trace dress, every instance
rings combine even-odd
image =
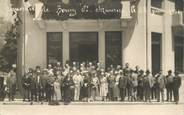
[[[100,95],[101,97],[106,96],[107,96],[108,90],[108,84],[107,79],[104,75],[100,80],[100,84],[101,82],[100,87]]]
[[[113,94],[114,98],[118,98],[120,94],[119,86],[117,85],[119,85],[119,81],[120,75],[117,75],[115,78],[115,83],[113,89]]]
[[[91,84],[92,84],[91,90],[91,94],[94,99],[95,99],[95,96],[96,98],[99,94],[99,86],[98,88],[99,84],[99,80],[98,77],[96,77],[92,78],[92,80]]]
[[[60,83],[57,81],[55,81],[53,85],[54,87],[54,100],[58,101],[61,100],[61,96]]]
[[[79,101],[80,92],[82,79],[81,75],[75,75],[74,74],[73,79],[75,85],[74,92],[74,99],[75,101]]]

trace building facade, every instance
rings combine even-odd
[[[161,70],[167,72],[169,69],[174,70],[184,71],[184,25],[183,0],[158,0],[160,1],[152,0],[118,0],[121,6],[120,16],[112,18],[94,18],[90,17],[89,19],[85,18],[59,19],[44,19],[43,17],[44,13],[42,7],[44,4],[36,0],[30,0],[29,4],[25,3],[24,16],[24,35],[22,44],[20,50],[18,65],[22,68],[22,72],[30,67],[34,68],[38,65],[45,68],[49,64],[55,63],[59,60],[63,65],[68,60],[77,62],[88,61],[97,61],[101,63],[103,67],[107,67],[112,64],[117,65],[123,65],[130,62],[130,66],[134,68],[138,64],[143,70],[150,69],[153,74]],[[30,6],[35,6],[35,12],[33,16],[30,11]],[[68,0],[63,0],[63,2],[68,2]]]

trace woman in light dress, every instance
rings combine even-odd
[[[116,71],[115,73],[116,77],[115,75],[115,81],[114,85],[113,90],[114,101],[118,101],[119,95],[120,95],[119,84],[120,73]]]
[[[91,88],[91,94],[93,101],[95,101],[97,96],[99,96],[99,80],[96,73],[93,73],[91,84],[92,85]]]
[[[101,73],[100,84],[100,96],[102,97],[102,101],[106,101],[106,99],[108,91],[108,83],[107,78],[104,72]]]
[[[60,83],[58,78],[55,78],[55,80],[53,84],[54,90],[54,101],[59,102],[61,99],[61,93],[60,86],[61,88]]]

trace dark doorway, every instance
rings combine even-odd
[[[181,72],[183,72],[184,68],[183,70],[184,65],[183,67],[184,61],[184,55],[183,57],[184,51],[184,38],[180,36],[175,36],[174,40],[175,48],[175,70]]]
[[[71,32],[70,35],[70,61],[82,62],[86,61],[85,62],[91,61],[89,62],[94,62],[98,61],[98,33],[96,32]]]
[[[151,37],[152,35],[152,71],[153,75],[154,75],[160,71],[161,69],[161,44],[162,34],[158,33],[156,33],[152,32]]]

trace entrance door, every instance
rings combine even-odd
[[[90,62],[98,61],[98,33],[96,32],[71,32],[70,35],[70,61],[82,62],[86,61],[84,62],[92,61]]]
[[[184,52],[184,38],[181,36],[175,36],[174,40],[175,46],[175,70],[181,72],[183,72],[184,71],[184,67],[183,69],[184,65],[183,67],[184,61],[184,54],[183,56]]]

